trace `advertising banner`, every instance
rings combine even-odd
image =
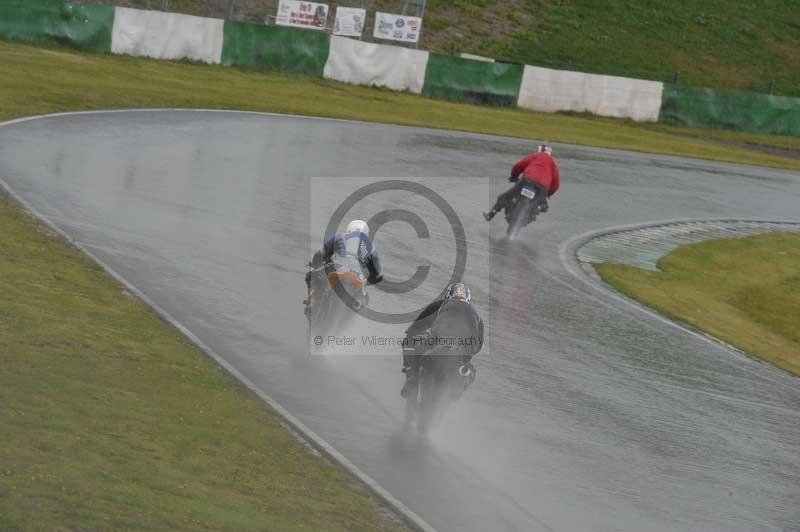
[[[333,34],[342,36],[357,37],[361,37],[363,30],[366,17],[366,10],[361,8],[337,7],[336,12]]]
[[[293,0],[280,0],[278,7],[278,12],[276,18],[276,24],[286,26],[299,27],[309,29],[324,30],[326,25],[328,10],[328,5],[319,3]]]
[[[408,16],[377,12],[375,17],[374,38],[414,43],[418,42],[422,23],[422,19],[418,17]]]

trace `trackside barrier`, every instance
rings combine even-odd
[[[800,99],[741,91],[725,91],[706,88],[689,87],[665,83],[664,93],[659,118],[660,122],[675,123],[692,127],[721,128],[785,135],[800,135]]]
[[[522,65],[451,56],[399,47],[358,41],[323,32],[117,7],[75,4],[61,0],[0,0],[0,38],[38,43],[55,43],[83,50],[166,59],[186,59],[228,65],[293,72],[360,85],[369,85],[421,94],[429,97],[479,104],[515,106],[541,112],[575,111],[642,121],[673,123],[693,127],[724,128],[771,134],[800,135],[800,98],[781,97],[743,91],[728,91]]]
[[[516,105],[520,88],[523,69],[522,65],[514,64],[482,61],[431,53],[429,57],[422,94],[428,97],[491,105]]]
[[[414,92],[418,94],[422,92],[429,55],[428,51],[423,51],[400,47],[363,42],[344,37],[331,36],[330,51],[323,73],[323,77],[353,84],[386,87],[394,90]]]
[[[330,46],[330,36],[323,32],[275,26],[268,26],[252,23],[225,21],[224,28],[224,42],[222,52],[222,64],[284,71],[322,77],[325,64],[328,58]]]
[[[149,57],[159,59],[188,59],[217,64],[221,62],[223,39],[223,20],[156,11],[148,11],[118,7],[115,11],[112,35],[111,49],[112,53]]]
[[[0,37],[13,40],[37,43],[44,43],[65,45],[74,48],[99,52],[109,52],[111,48],[111,31],[114,14],[114,7],[75,4],[58,0],[3,0],[0,4]]]
[[[639,121],[658,121],[662,98],[663,83],[619,77],[550,69],[525,65],[517,106],[528,109],[546,112],[568,111],[587,112],[597,115],[633,119]]]

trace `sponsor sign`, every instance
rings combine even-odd
[[[326,25],[328,10],[328,5],[319,3],[293,0],[280,0],[278,7],[278,12],[276,18],[276,24],[285,26],[289,26],[320,30],[324,30]]]
[[[355,37],[361,37],[363,30],[366,17],[366,10],[361,8],[337,7],[333,32],[335,35]]]
[[[374,38],[406,42],[418,42],[422,23],[422,19],[418,17],[408,16],[377,12],[375,19]]]

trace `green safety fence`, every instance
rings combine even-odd
[[[57,0],[1,0],[0,5],[0,37],[8,39],[41,43],[55,43],[81,49],[102,52],[110,52],[114,10],[112,6],[81,5]]]
[[[461,101],[479,104],[516,106],[523,73],[523,65],[506,63],[478,61],[440,54],[430,53],[422,94],[429,97]]]
[[[742,91],[729,91],[692,87],[664,83],[659,122],[673,123],[694,127],[733,129],[759,133],[790,135],[800,135],[800,98],[783,97]]]
[[[330,46],[330,36],[324,32],[273,26],[267,26],[250,23],[225,21],[222,57],[222,64],[270,69],[313,75],[322,77],[323,69],[328,57]]]

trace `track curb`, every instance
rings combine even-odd
[[[602,280],[592,265],[579,259],[578,254],[581,248],[593,240],[615,234],[657,227],[693,223],[760,223],[781,225],[782,224],[800,226],[800,220],[771,220],[740,218],[711,218],[707,219],[689,218],[682,218],[608,227],[579,234],[563,242],[559,247],[559,259],[566,270],[573,276],[600,293],[630,308],[654,318],[658,321],[727,351],[732,355],[740,359],[758,363],[771,368],[775,371],[794,376],[789,372],[692,326],[673,320],[640,302],[627,296]]]

